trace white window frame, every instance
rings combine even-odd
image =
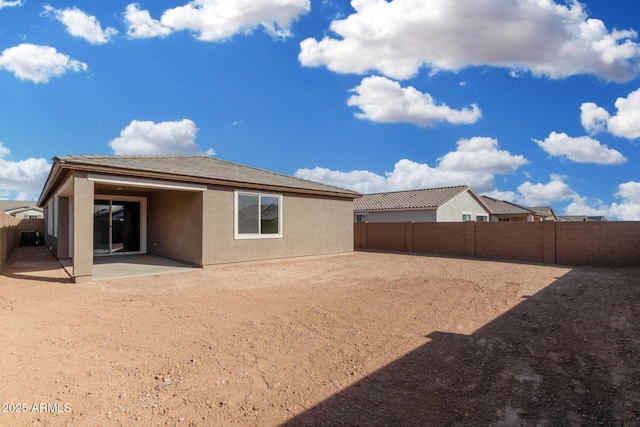
[[[462,213],[462,222],[471,222],[472,220],[472,215],[469,213]],[[468,219],[465,219],[465,217],[468,217]]]
[[[283,198],[282,194],[264,192],[260,192],[241,190],[234,190],[234,239],[240,240],[253,239],[276,239],[284,237],[282,231],[283,229]],[[258,233],[238,233],[239,221],[239,197],[242,195],[255,196],[259,197],[258,206],[262,205],[260,201],[262,197],[270,197],[278,199],[278,234],[263,234],[259,231]],[[260,218],[258,218],[258,223],[259,229],[261,223]]]
[[[476,221],[479,222],[487,222],[489,221],[489,217],[486,215],[476,215]]]

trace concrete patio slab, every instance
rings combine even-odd
[[[200,270],[200,268],[182,262],[159,256],[147,254],[138,254],[134,255],[114,255],[94,257],[92,281],[115,279],[172,273]],[[61,259],[60,262],[70,275],[73,276],[73,268],[71,259]]]

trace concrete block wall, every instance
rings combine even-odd
[[[44,219],[19,219],[0,211],[0,272],[4,267],[7,260],[13,250],[21,245],[21,235],[23,231],[38,231],[44,236]]]
[[[366,235],[366,247],[362,249],[383,250],[398,252],[407,252],[407,223],[403,222],[401,223],[370,223],[358,224],[364,226]]]
[[[583,222],[581,223],[558,223],[556,229],[557,238],[556,249],[557,264],[613,267],[628,266],[632,265],[636,266],[640,265],[640,222]]]
[[[354,223],[355,250],[371,250],[420,253],[437,255],[565,265],[608,267],[640,266],[640,222],[581,222],[577,223],[544,221],[546,222],[448,223]]]
[[[449,256],[457,256],[462,257],[467,256],[467,231],[465,227],[461,226],[462,223],[413,223],[414,232],[413,239],[414,252],[421,253],[437,253]]]
[[[488,223],[475,223],[476,235],[476,258],[503,260],[513,260],[526,262],[543,263],[542,237],[542,222],[498,222]]]

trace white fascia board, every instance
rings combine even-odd
[[[202,192],[207,191],[207,186],[202,184],[178,183],[167,181],[146,179],[130,177],[123,177],[95,174],[89,174],[87,178],[90,181],[107,184],[122,186],[135,187],[152,188],[172,190],[191,191]]]

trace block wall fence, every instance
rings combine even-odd
[[[39,231],[40,233],[44,233],[44,219],[20,219],[4,213],[5,212],[0,212],[0,271],[2,271],[10,254],[14,248],[19,247],[21,243],[21,236],[23,231]]]
[[[427,254],[433,255],[575,266],[620,267],[640,266],[640,221],[616,222],[564,222],[545,221],[541,222],[476,222],[424,223],[412,222],[390,223],[354,223],[354,250],[384,251]]]

